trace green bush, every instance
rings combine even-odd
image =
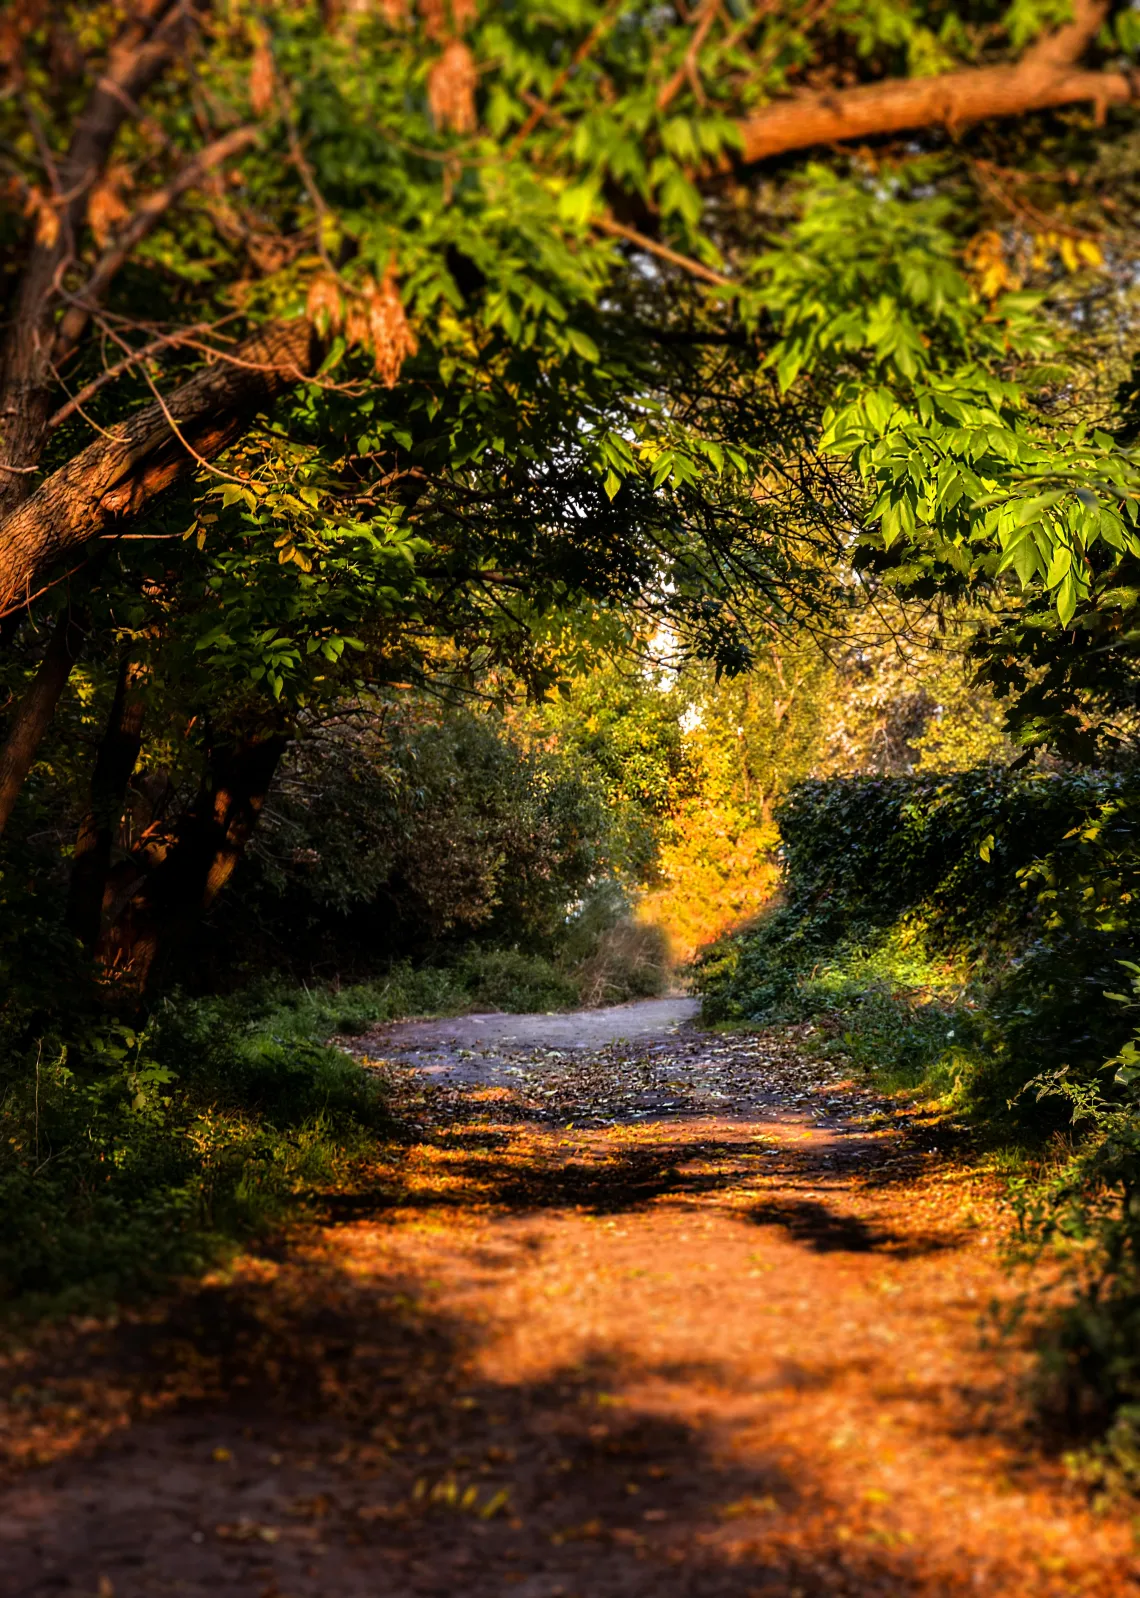
[[[1124,1041],[1122,1015],[1102,995],[1117,982],[1118,962],[1140,944],[1140,846],[1134,822],[1140,786],[1136,773],[1029,775],[984,769],[943,777],[836,779],[799,785],[779,810],[785,877],[783,902],[755,927],[720,944],[704,958],[696,974],[707,1020],[770,1019],[833,1012],[852,1035],[852,1057],[880,1063],[888,1075],[930,1078],[966,1072],[974,1101],[995,1116],[1031,1075],[1062,1063],[1087,1076]]]
[[[235,1000],[165,1003],[144,1030],[104,1019],[72,1017],[68,1041],[37,1042],[30,1056],[11,1050],[0,1064],[0,1199],[6,1223],[0,1236],[0,1296],[17,1313],[88,1307],[160,1285],[173,1274],[198,1268],[273,1222],[308,1192],[340,1180],[355,1153],[386,1124],[376,1081],[337,1051],[275,1029],[276,1015],[242,1010]]]

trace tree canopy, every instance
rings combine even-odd
[[[1132,10],[1099,3],[805,5],[475,4],[470,0],[328,4],[154,0],[94,7],[22,0],[2,20],[0,125],[7,196],[0,259],[9,304],[0,375],[0,612],[11,706],[0,766],[0,826],[8,819],[75,662],[105,723],[84,839],[101,838],[91,892],[136,917],[139,970],[175,907],[209,903],[243,848],[288,738],[345,696],[412,682],[446,687],[508,670],[540,693],[600,639],[667,628],[683,649],[739,671],[774,628],[827,629],[857,580],[940,602],[984,594],[994,617],[976,648],[1023,744],[1090,754],[1114,736],[1132,691],[1136,478],[1118,396],[1132,350],[1128,226],[1137,202],[1130,54],[1139,40]],[[161,803],[135,854],[135,887],[107,898],[106,838],[142,740],[181,800]]]

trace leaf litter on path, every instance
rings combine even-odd
[[[461,1594],[477,1598],[770,1598],[1113,1595],[1140,1591],[1128,1518],[1092,1515],[1034,1432],[1024,1398],[1025,1344],[994,1338],[990,1304],[1010,1304],[1020,1286],[1000,1270],[992,1242],[1003,1222],[991,1179],[917,1107],[881,1100],[810,1054],[796,1031],[718,1035],[685,1028],[579,1048],[498,1044],[463,1061],[464,1080],[419,1071],[406,1057],[379,1063],[405,1131],[363,1163],[355,1187],[321,1197],[322,1217],[145,1311],[61,1327],[9,1358],[2,1439],[10,1483],[0,1502],[0,1563],[13,1594],[44,1598],[59,1591],[318,1598]]]

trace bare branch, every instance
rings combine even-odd
[[[613,236],[623,238],[645,251],[680,268],[690,275],[722,288],[733,288],[737,286],[731,279],[700,262],[654,240],[632,228],[607,217],[594,220],[593,224],[598,230]]]
[[[1132,82],[1124,72],[1085,70],[1077,66],[1108,14],[1107,0],[1075,0],[1075,21],[1040,39],[1016,64],[957,71],[928,78],[889,80],[840,91],[774,102],[737,124],[743,141],[738,158],[749,163],[818,145],[937,126],[953,131],[964,125],[989,118],[1012,116],[1090,101],[1101,115],[1109,103],[1126,103],[1134,98]]]

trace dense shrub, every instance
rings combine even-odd
[[[889,926],[908,916],[923,915],[935,946],[993,966],[1022,951],[1034,937],[1088,924],[1125,930],[1132,914],[1120,902],[1120,872],[1135,870],[1138,858],[1133,812],[1140,795],[1140,774],[1015,774],[997,767],[938,777],[851,778],[801,784],[790,793],[778,814],[791,905],[815,918],[825,917],[832,934],[860,926]]]
[[[1140,778],[1135,772],[1043,775],[984,769],[940,777],[835,779],[798,785],[779,810],[784,862],[783,901],[752,929],[723,942],[703,960],[698,977],[708,1020],[763,1018],[827,1009],[866,1010],[868,998],[887,996],[903,1006],[916,1024],[930,1002],[962,1024],[929,1017],[930,1068],[945,1051],[937,1041],[982,1043],[972,1061],[974,1095],[996,1106],[1039,1070],[1062,1062],[1088,1073],[1122,1043],[1124,1022],[1103,992],[1119,985],[1119,962],[1140,946],[1140,844],[1135,824]],[[855,973],[876,955],[877,973],[856,995]]]
[[[0,1204],[6,1219],[0,1242],[0,1300],[15,1311],[85,1307],[159,1285],[172,1274],[199,1267],[274,1220],[306,1192],[335,1183],[356,1150],[385,1123],[384,1108],[373,1079],[338,1051],[327,1048],[265,1001],[166,1001],[143,1029],[76,1010],[53,1034],[9,1049],[0,1058]]]
[[[197,983],[208,990],[247,979],[252,971],[289,969],[301,976],[366,976],[394,960],[436,958],[472,941],[500,948],[522,943],[551,957],[556,953],[569,907],[599,878],[613,871],[613,815],[575,760],[518,735],[496,714],[417,707],[383,715],[373,706],[309,729],[288,753],[247,858],[200,944]]]

